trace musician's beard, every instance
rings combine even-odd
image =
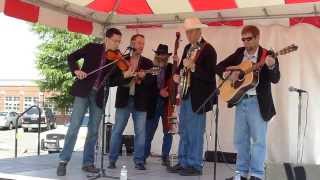
[[[168,64],[168,60],[163,60],[156,57],[155,56],[154,63],[155,65],[160,67],[164,67]]]
[[[137,57],[141,56],[142,52],[143,51],[137,50],[133,50],[132,52],[132,56],[136,56]]]

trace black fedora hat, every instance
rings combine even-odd
[[[157,50],[152,50],[157,54],[165,54],[171,56],[172,54],[173,53],[168,53],[168,45],[163,44],[159,44],[157,48]]]

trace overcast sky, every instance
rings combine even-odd
[[[1,39],[0,48],[0,79],[37,79],[39,76],[36,68],[35,67],[35,58],[37,49],[37,45],[40,43],[38,36],[30,30],[30,26],[27,22],[6,16],[0,13],[0,41]]]

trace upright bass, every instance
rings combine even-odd
[[[178,62],[175,60],[173,60],[173,63],[171,71],[171,78],[167,81],[167,85],[169,94],[168,100],[165,109],[165,116],[166,120],[169,131],[169,133],[174,134],[176,134],[178,130],[177,121],[177,119],[176,106],[178,102],[177,97],[178,89],[178,85],[174,82],[173,77],[173,76],[176,72],[178,67]],[[174,56],[177,56],[177,52],[179,47],[180,36],[180,32],[176,32],[176,37],[174,49]]]

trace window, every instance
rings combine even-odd
[[[15,96],[7,96],[5,99],[5,108],[4,106],[5,111],[11,111],[11,110],[15,111],[19,111],[20,110],[19,106],[20,108],[20,98]]]
[[[32,108],[28,111],[25,113],[29,115],[36,114],[38,115],[39,114],[39,110],[35,107]],[[40,110],[42,115],[42,113],[43,113],[41,108]]]
[[[25,110],[34,105],[38,105],[39,103],[39,98],[37,97],[24,97],[24,110]]]
[[[47,100],[46,99],[44,106],[44,108],[52,110],[50,111],[52,112],[56,112],[56,109],[54,103]]]
[[[10,118],[11,117],[15,117],[15,113],[14,112],[10,112],[12,113],[9,113]]]

